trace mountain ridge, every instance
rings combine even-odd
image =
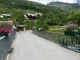
[[[73,10],[80,9],[80,4],[76,3],[70,3],[58,2],[51,2],[46,5],[51,6],[57,7],[61,9],[66,11]]]
[[[58,8],[49,6],[39,3],[25,0],[10,0],[4,1],[6,0],[0,0],[0,4],[2,4],[6,7],[11,8],[15,8],[24,9],[28,9],[39,12],[46,13],[50,11],[55,12],[53,13],[58,13],[62,11]],[[57,10],[59,11],[56,11]]]

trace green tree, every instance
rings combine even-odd
[[[24,23],[25,17],[24,19],[23,13],[19,13],[17,14],[16,15],[16,20],[17,24],[22,24],[20,25],[24,24]]]
[[[25,23],[25,28],[28,29],[32,29],[34,26],[34,21],[28,20],[27,20],[23,23]]]
[[[45,20],[44,17],[40,17],[39,21],[38,19],[37,22],[36,29],[38,30],[40,28],[44,28],[45,30],[49,30],[49,26],[46,22],[46,18]]]
[[[31,21],[27,20],[23,23],[25,23],[25,27],[26,29],[30,29],[30,22]]]
[[[71,20],[71,23],[78,23],[76,24],[80,25],[80,10],[78,11],[71,11],[71,12],[67,18],[69,21],[70,22]]]

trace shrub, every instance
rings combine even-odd
[[[44,28],[45,31],[49,30],[49,25],[47,24],[42,24],[44,25],[38,24],[36,27],[37,30],[41,30],[42,29],[43,30]]]
[[[46,31],[49,30],[49,25],[48,24],[44,24],[43,27]]]
[[[76,24],[69,24],[66,30],[67,31],[72,31],[77,32],[79,30],[79,26]]]
[[[4,33],[8,32],[12,32],[12,23],[8,22],[1,22],[0,25],[0,32],[4,32]]]

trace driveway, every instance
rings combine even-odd
[[[17,35],[15,41],[14,39],[13,48],[14,48],[13,52],[12,52],[9,60],[80,60],[80,54],[70,50],[64,48],[58,45],[47,40],[41,38],[35,35],[31,34],[31,32],[29,31],[25,31],[23,32],[17,32]]]

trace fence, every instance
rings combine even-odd
[[[80,53],[80,36],[67,36],[61,33],[52,33],[43,31],[43,32],[35,30],[33,30],[33,34],[34,34],[40,37],[54,42],[58,44],[59,44],[59,45],[72,50]]]
[[[13,32],[8,38],[4,37],[6,36],[0,37],[0,60],[5,60],[5,59],[7,55],[8,51],[12,44],[14,39],[15,39],[15,36],[16,32]]]

